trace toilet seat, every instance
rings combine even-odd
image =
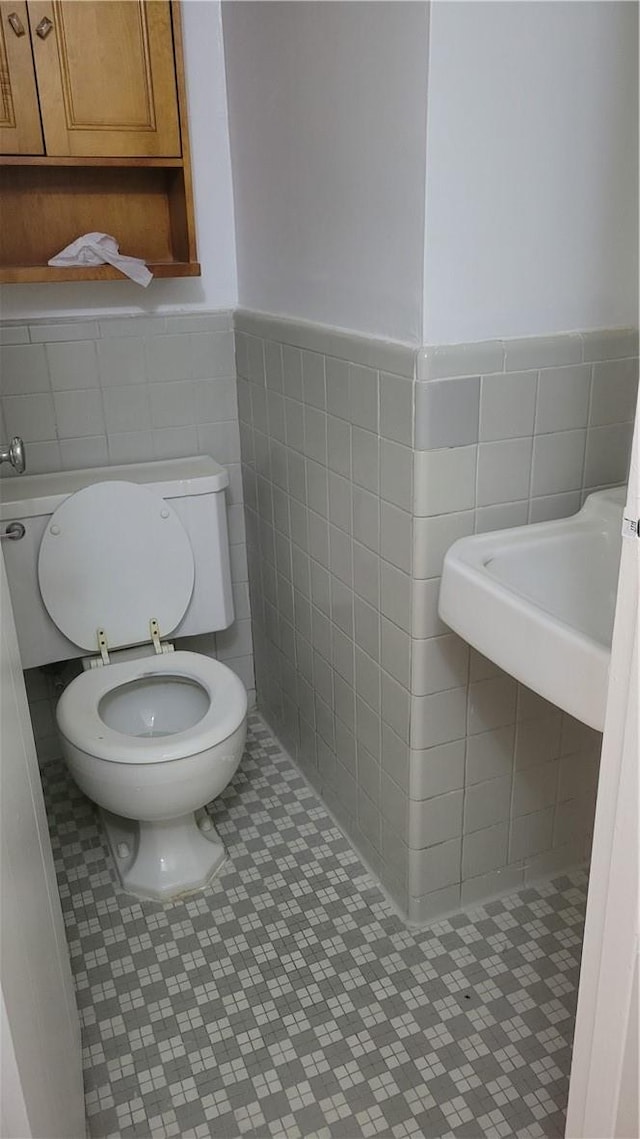
[[[122,764],[154,764],[185,758],[221,743],[236,731],[246,715],[247,703],[246,691],[241,681],[227,666],[209,657],[186,651],[112,663],[105,667],[86,671],[73,680],[60,699],[57,710],[59,729],[71,744],[99,759]],[[209,696],[209,709],[201,719],[191,727],[167,736],[153,737],[128,735],[110,728],[99,715],[100,700],[115,690],[136,680],[172,676],[178,679],[190,679],[203,687]]]
[[[42,599],[55,625],[70,641],[88,651],[101,651],[98,630],[104,635],[104,641],[110,650],[151,641],[150,620],[157,622],[160,638],[170,635],[184,617],[193,592],[195,573],[193,552],[188,535],[170,504],[145,486],[113,480],[88,486],[65,499],[52,515],[39,545],[38,578]]]

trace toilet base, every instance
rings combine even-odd
[[[118,816],[104,809],[99,810],[121,884],[125,891],[138,897],[166,901],[202,889],[220,870],[226,860],[226,853],[211,819],[204,810],[167,820],[151,822],[133,820]]]

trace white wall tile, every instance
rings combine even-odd
[[[413,582],[413,608],[410,628],[415,638],[424,639],[448,634],[451,630],[441,620],[438,614],[438,603],[440,584],[439,578],[424,580],[417,580]]]
[[[460,789],[422,801],[409,801],[409,823],[408,844],[411,849],[424,849],[461,835],[462,831],[463,791]]]
[[[144,383],[147,378],[147,373],[144,350],[144,341],[140,339],[120,339],[115,337],[97,342],[98,361],[100,381],[103,386],[110,384],[121,385],[129,383]],[[150,378],[154,380],[158,378],[155,373],[150,373]]]
[[[509,826],[506,822],[491,827],[475,831],[464,835],[462,849],[462,879],[464,880],[496,870],[506,865],[507,861]]]
[[[539,853],[551,847],[554,815],[554,807],[521,816],[512,820],[509,844],[509,861],[517,861]]]
[[[533,434],[536,398],[537,371],[503,373],[482,376],[479,441],[503,440],[514,437],[524,437]]]
[[[411,689],[415,695],[422,696],[452,688],[459,687],[467,683],[469,650],[468,644],[455,634],[449,634],[425,640],[415,640],[413,646],[413,659]]]
[[[105,388],[102,394],[105,424],[108,433],[115,433],[146,429],[151,428],[151,416],[147,385],[133,385],[120,387],[116,386]]]
[[[2,394],[6,396],[24,394],[33,394],[50,391],[50,382],[44,346],[40,345],[28,345],[3,345],[0,351],[0,370],[2,378]]]
[[[444,555],[456,539],[471,535],[474,529],[474,511],[467,511],[431,517],[414,519],[413,575],[417,578],[432,578],[441,576]]]
[[[415,749],[429,748],[465,737],[466,731],[465,719],[466,701],[466,688],[460,688],[422,697],[411,697],[411,746]]]
[[[380,376],[380,434],[385,438],[411,447],[413,442],[413,381],[382,372]]]
[[[465,834],[490,827],[507,820],[510,813],[512,780],[510,774],[467,787],[465,792],[464,815],[464,830]]]
[[[382,498],[406,511],[412,511],[413,452],[409,448],[382,439],[380,445],[380,493]]]
[[[54,390],[81,389],[98,386],[98,364],[95,342],[79,340],[74,342],[64,343],[60,342],[47,344],[46,349],[51,385]]]
[[[460,881],[460,853],[461,843],[458,837],[422,850],[409,850],[409,895],[418,897],[454,884]]]
[[[480,444],[478,450],[478,467],[477,500],[478,506],[484,506],[527,498],[529,493],[532,443],[530,438],[523,438],[484,443]]]
[[[470,735],[509,725],[515,721],[516,699],[516,682],[507,676],[473,683],[469,687],[468,712],[468,731]]]
[[[56,420],[52,395],[42,393],[30,395],[8,396],[3,399],[3,409],[7,433],[11,436],[20,435],[26,443],[44,440],[54,440],[56,436]]]
[[[555,369],[546,369],[540,372],[536,418],[536,434],[586,427],[589,415],[589,403],[591,383],[591,365],[584,364]]]
[[[633,421],[638,393],[638,359],[628,359],[593,364],[593,383],[590,416],[590,424],[593,426]]]
[[[469,510],[475,506],[475,492],[477,445],[440,450],[414,452],[414,515],[421,517]]]
[[[583,430],[555,432],[551,434],[538,435],[534,440],[533,465],[531,492],[533,496],[553,494],[570,491],[581,486],[586,434]]]
[[[409,794],[412,800],[420,800],[442,795],[450,791],[462,789],[464,784],[465,739],[461,739],[424,750],[413,749],[411,753]]]
[[[554,804],[556,800],[558,782],[559,760],[552,760],[517,770],[514,775],[512,813],[514,818],[541,810]]]

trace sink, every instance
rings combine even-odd
[[[488,658],[525,685],[591,727],[603,731],[621,544],[621,531],[626,492],[624,487],[590,494],[581,510],[571,518],[462,538],[452,545],[445,556],[438,609],[444,622]]]

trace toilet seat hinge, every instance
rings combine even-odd
[[[101,657],[101,664],[107,666],[109,663],[108,644],[106,634],[103,628],[97,628],[97,641],[98,647]]]
[[[149,628],[155,652],[158,656],[163,653],[163,648],[160,639],[159,625],[157,619],[151,618],[149,622]]]

